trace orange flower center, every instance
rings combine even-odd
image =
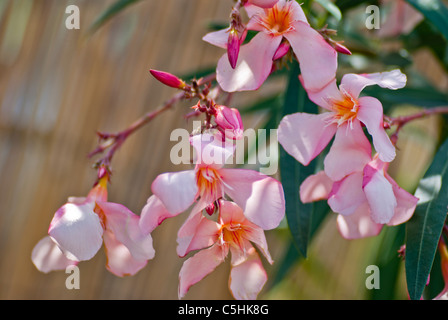
[[[236,247],[240,249],[243,249],[243,245],[245,237],[246,230],[245,229],[241,224],[237,224],[231,223],[232,224],[228,224],[222,225],[221,230],[221,238],[223,243],[226,244]]]
[[[351,123],[354,119],[356,119],[359,108],[359,103],[348,94],[344,94],[343,100],[336,100],[330,99],[330,103],[335,113],[333,122],[338,124],[338,126],[342,125],[343,123],[347,122]]]
[[[261,26],[266,29],[267,32],[273,35],[281,35],[293,29],[292,24],[293,20],[293,16],[291,8],[291,2],[287,2],[282,8],[277,3],[273,8],[265,9],[265,14],[262,16],[258,16],[258,15],[254,17]]]
[[[202,198],[211,203],[222,196],[222,184],[221,177],[219,173],[216,169],[208,167],[202,167],[197,169],[196,176],[196,180],[198,188],[198,195]]]

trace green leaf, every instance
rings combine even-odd
[[[448,40],[448,9],[442,1],[438,0],[407,0],[407,2],[413,6],[424,15],[424,16],[444,37],[444,38]]]
[[[113,17],[130,5],[138,2],[142,0],[119,0],[114,3],[107,9],[98,17],[89,29],[89,32],[92,33],[99,29],[102,26]]]
[[[429,49],[435,56],[439,61],[446,71],[448,71],[448,45],[446,40],[443,36],[428,20],[424,20],[413,29],[409,34],[400,36],[402,37],[404,47],[411,53],[423,49],[421,48]]]
[[[291,240],[288,244],[288,248],[282,258],[277,265],[277,268],[270,287],[273,287],[283,280],[287,275],[290,270],[298,263],[300,262],[303,257],[299,251],[296,244]],[[310,234],[309,239],[311,240],[316,233],[317,232],[330,211],[327,201],[324,200],[313,203],[313,213],[311,217],[310,228]]]
[[[398,251],[404,243],[405,235],[405,224],[393,227],[385,227],[382,234],[382,238],[377,250],[376,256],[373,264],[377,266],[380,270],[381,277],[380,278],[380,288],[375,290],[368,290],[368,298],[372,300],[393,300],[399,298],[397,288],[400,272],[400,266],[403,260],[398,256]]]
[[[428,279],[436,252],[439,239],[447,216],[448,206],[448,138],[443,144],[435,156],[431,165],[420,182],[416,192],[415,196],[419,198],[419,202],[413,216],[406,225],[406,263],[405,261],[407,285],[410,299],[420,299]]]
[[[250,114],[250,113],[263,111],[270,110],[270,111],[277,110],[281,107],[282,99],[281,100],[281,95],[277,94],[274,94],[274,95],[261,99],[249,105],[241,107],[238,107],[239,110],[241,115],[246,114]]]
[[[432,268],[429,278],[430,280],[429,284],[426,287],[424,293],[424,299],[434,299],[444,288],[445,283],[442,272],[442,268],[441,261],[440,252],[441,251],[437,250]]]
[[[280,148],[280,175],[284,190],[286,203],[286,218],[293,242],[301,254],[305,257],[307,256],[307,249],[310,237],[312,221],[312,216],[315,204],[313,203],[304,204],[300,201],[299,194],[299,188],[301,183],[310,175],[315,173],[316,165],[316,159],[306,167],[302,165],[282,148]],[[310,101],[298,78],[300,71],[299,65],[295,61],[290,71],[289,81],[284,100],[282,116],[298,112],[317,113],[317,106]]]
[[[326,9],[329,13],[335,17],[337,21],[340,21],[342,17],[342,14],[338,7],[331,1],[329,0],[316,0],[322,7]]]

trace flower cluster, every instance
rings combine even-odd
[[[335,80],[319,91],[308,91],[309,98],[326,111],[319,114],[298,113],[285,116],[279,126],[279,141],[286,151],[304,165],[308,165],[328,144],[334,136],[334,140],[324,161],[324,170],[306,179],[299,190],[302,202],[309,202],[326,199],[331,209],[338,214],[338,227],[344,237],[351,239],[377,235],[384,224],[395,225],[408,221],[415,209],[418,199],[399,187],[387,173],[388,164],[395,158],[395,148],[384,128],[382,103],[377,99],[367,96],[360,97],[361,90],[370,84],[394,90],[401,88],[406,84],[406,76],[397,69],[389,72],[366,74],[348,74],[344,75],[338,88]],[[364,126],[372,138],[376,153],[373,157],[371,144],[363,131]]]
[[[360,95],[364,87],[374,85],[393,90],[404,88],[407,78],[400,70],[367,74],[345,74],[337,85],[338,53],[351,54],[347,48],[330,38],[333,33],[326,29],[318,31],[312,28],[299,2],[283,0],[239,0],[232,11],[229,28],[205,34],[203,40],[226,50],[216,66],[217,91],[204,81],[187,82],[167,72],[151,70],[151,74],[162,83],[180,91],[179,99],[199,99],[187,117],[204,115],[202,127],[191,133],[190,143],[195,152],[194,169],[162,173],[152,182],[150,195],[139,216],[122,205],[107,201],[107,186],[110,175],[108,166],[114,152],[128,135],[171,105],[148,115],[145,119],[118,135],[99,135],[103,139],[112,139],[116,146],[99,165],[98,179],[86,198],[72,198],[55,213],[46,237],[37,244],[32,253],[32,259],[37,268],[44,272],[63,269],[69,265],[91,259],[104,243],[107,255],[107,269],[117,276],[132,275],[141,270],[154,255],[151,233],[166,219],[190,212],[177,234],[177,255],[182,258],[194,252],[184,263],[179,274],[179,298],[184,297],[190,287],[209,274],[231,254],[230,290],[236,299],[255,299],[267,281],[267,275],[258,251],[272,264],[264,232],[278,227],[285,215],[285,202],[282,184],[274,178],[253,170],[226,167],[226,163],[234,156],[235,140],[243,139],[243,123],[238,109],[217,103],[217,92],[257,90],[276,68],[276,61],[288,55],[300,62],[300,80],[311,101],[324,110],[318,114],[297,113],[284,116],[278,127],[278,141],[289,154],[306,167],[335,138],[324,161],[324,170],[308,177],[300,187],[300,200],[305,203],[325,199],[333,211],[338,214],[337,223],[342,237],[353,239],[377,235],[384,225],[397,225],[405,222],[413,215],[418,199],[400,187],[387,173],[389,164],[396,156],[395,145],[386,132],[382,104],[377,98]],[[249,20],[244,24],[239,8],[246,10]],[[246,43],[247,31],[256,31],[255,36]],[[110,140],[97,151],[102,152],[110,144]]]

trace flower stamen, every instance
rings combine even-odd
[[[282,8],[277,4],[273,7],[269,9],[264,9],[264,15],[257,15],[253,17],[259,25],[263,27],[269,34],[275,35],[281,35],[290,31],[294,29],[292,25],[293,19],[292,9],[291,6],[291,2],[287,2]]]

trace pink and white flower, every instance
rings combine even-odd
[[[292,48],[300,64],[302,74],[306,88],[313,90],[318,90],[334,79],[337,67],[337,52],[325,40],[319,33],[310,26],[302,9],[296,1],[279,0],[272,8],[262,8],[251,4],[244,6],[250,19],[245,29],[259,31],[250,42],[241,46],[238,57],[238,61],[234,67],[230,64],[227,54],[223,55],[218,62],[217,69],[217,81],[224,91],[241,91],[258,89],[268,77],[272,70],[273,60],[281,55],[277,54],[279,48],[283,53],[285,46],[280,45],[285,38]],[[220,47],[227,49],[228,29],[209,33],[203,37],[203,40]]]
[[[176,172],[161,173],[152,183],[152,191],[155,198],[161,201],[167,211],[157,219],[162,221],[167,217],[175,216],[186,210],[196,202],[193,212],[199,212],[217,200],[227,195],[243,209],[246,217],[252,222],[265,229],[273,229],[279,225],[284,216],[285,208],[283,189],[281,183],[275,179],[253,170],[228,168],[223,168],[229,157],[233,156],[234,148],[233,143],[229,143],[230,140],[222,141],[222,139],[207,133],[191,137],[190,141],[196,152],[196,164],[194,169]]]
[[[231,270],[229,282],[230,291],[236,299],[255,299],[267,281],[267,275],[260,258],[252,243],[256,245],[271,265],[273,262],[269,252],[263,229],[249,221],[245,216],[242,209],[232,202],[228,201],[220,201],[218,222],[213,221],[202,215],[194,215],[198,218],[193,225],[189,220],[190,229],[194,229],[194,233],[185,237],[179,234],[178,241],[180,246],[187,247],[182,256],[195,250],[201,250],[184,262],[179,275],[179,298],[184,297],[190,287],[198,282],[213,271],[217,266],[224,262],[225,258],[231,253]]]
[[[57,210],[50,224],[47,237],[38,242],[32,253],[32,261],[40,271],[45,272],[64,269],[70,265],[93,258],[104,243],[107,256],[107,263],[106,267],[109,271],[118,276],[132,275],[136,273],[146,265],[148,260],[154,258],[154,252],[151,235],[147,233],[143,234],[139,226],[139,217],[121,204],[107,202],[107,177],[103,177],[95,187],[91,190],[86,198],[69,198],[69,201]]]
[[[326,87],[319,91],[308,91],[309,98],[315,103],[328,111],[318,114],[297,113],[285,116],[278,127],[278,140],[286,151],[304,165],[308,165],[327,145],[335,135],[335,140],[325,160],[325,173],[335,181],[342,179],[346,175],[357,170],[362,170],[370,160],[370,145],[365,143],[365,138],[362,125],[366,127],[373,139],[373,144],[382,161],[389,162],[395,158],[395,148],[385,130],[383,123],[383,110],[381,102],[374,97],[364,96],[360,97],[360,93],[366,86],[375,85],[394,90],[404,87],[406,83],[406,76],[397,69],[389,72],[366,74],[347,74],[342,77],[341,83],[338,88],[335,80],[329,83]]]
[[[347,239],[354,239],[378,235],[384,225],[394,226],[405,222],[410,219],[414,212],[418,199],[400,187],[387,173],[388,163],[381,161],[377,154],[362,170],[356,171],[335,182],[326,175],[324,171],[308,177],[302,184],[300,188],[300,197],[302,202],[306,203],[326,199],[331,209],[338,214],[337,222],[338,228],[342,236]]]

